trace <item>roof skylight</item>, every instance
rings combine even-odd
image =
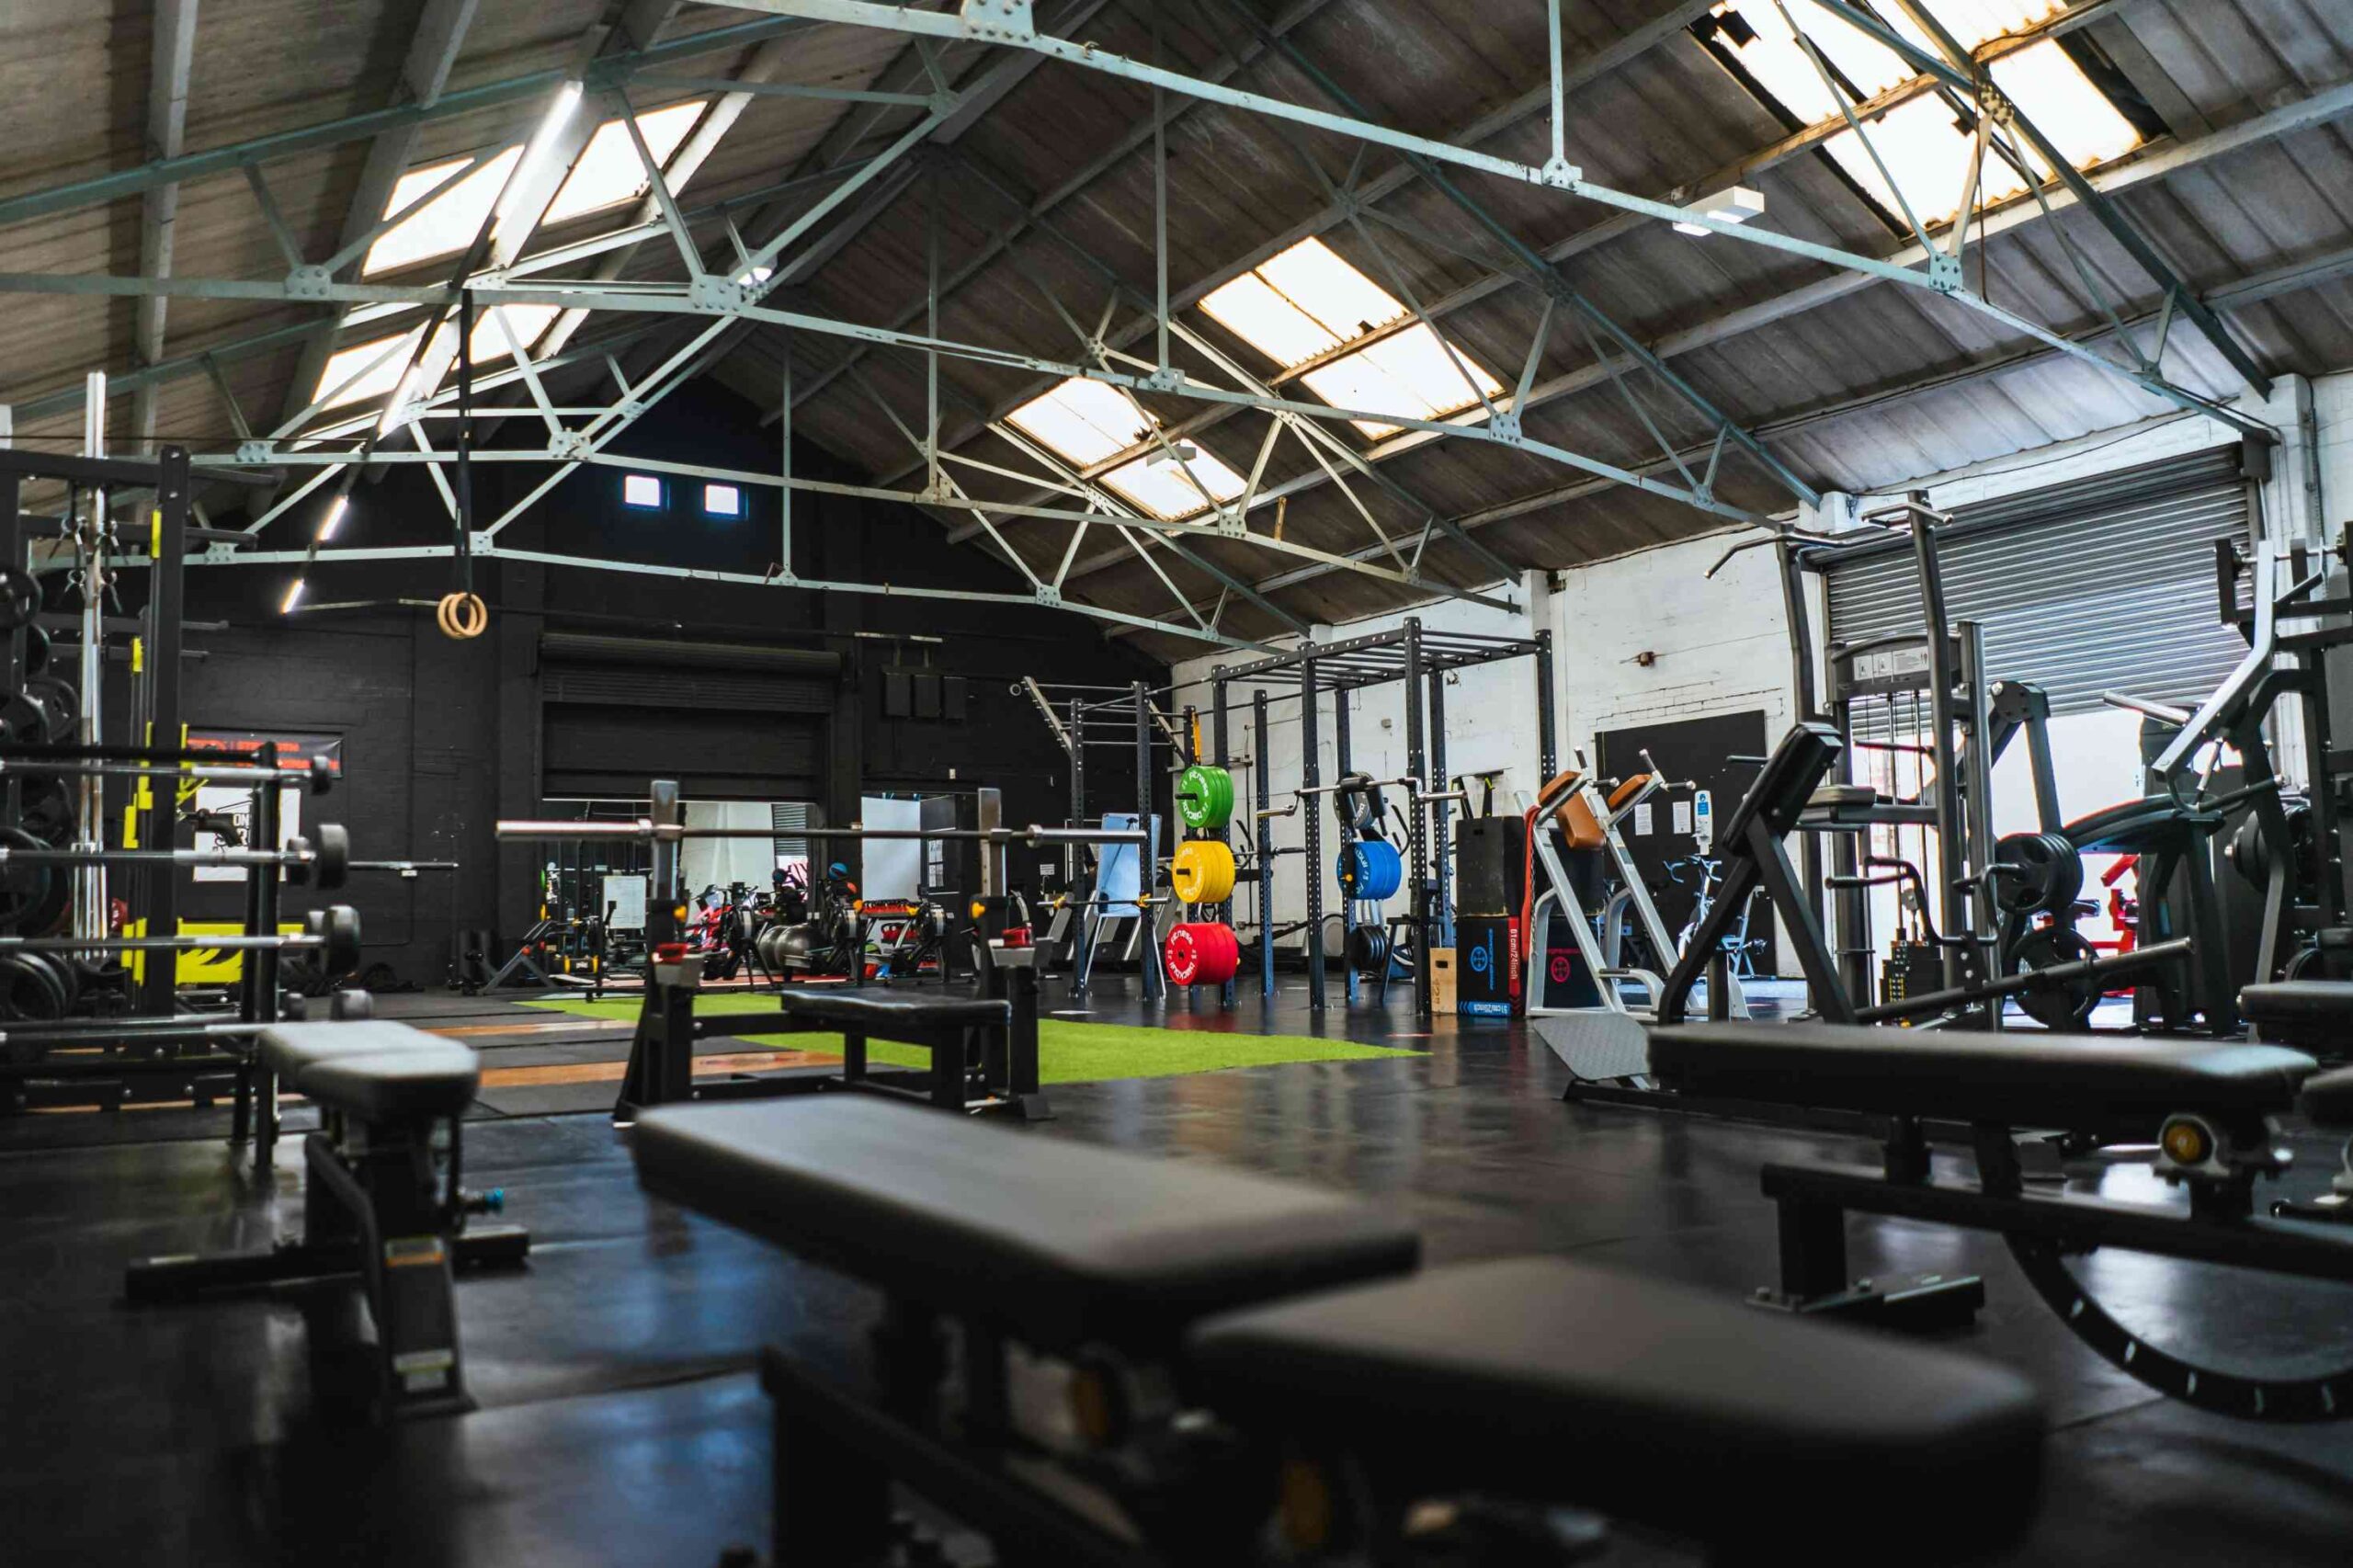
[[[1182,449],[1187,454],[1182,463],[1164,449],[1137,458],[1102,475],[1101,482],[1149,515],[1164,521],[1180,521],[1240,496],[1247,486],[1243,477],[1208,449],[1188,443]]]
[[[1822,148],[1890,214],[1901,217],[1905,201],[1923,224],[1947,221],[1957,213],[1972,151],[1972,137],[1958,125],[1950,109],[1935,97],[1921,96],[1870,121],[1872,148],[1863,146],[1851,130],[1837,131]],[[1992,65],[1992,78],[2076,166],[2088,168],[2138,146],[2142,137],[2055,41],[2047,40],[2006,55]],[[1772,0],[1727,1],[1714,15],[1738,14],[1756,36],[1740,44],[1726,31],[1716,36],[1763,90],[1796,117],[1812,124],[1840,118],[1841,106]],[[1791,13],[1828,67],[1865,101],[1919,74],[1903,56],[1808,0],[1790,0]],[[2051,0],[1928,0],[1928,9],[1959,43],[1972,50],[2039,23],[2063,7]],[[1989,155],[1981,173],[1980,199],[1990,204],[2025,192],[2027,183],[2006,160]],[[1893,27],[1933,54],[1934,44],[1898,10],[1883,11]],[[1892,190],[1871,154],[1874,148],[1895,180]]]
[[[1149,426],[1146,418],[1127,396],[1108,384],[1074,377],[1010,414],[1007,420],[1074,463],[1083,467],[1098,463],[1135,445]]]
[[[1438,420],[1481,401],[1465,376],[1466,370],[1490,399],[1504,391],[1501,383],[1472,357],[1456,347],[1452,356],[1427,323],[1417,323],[1352,353],[1305,372],[1301,378],[1318,396],[1336,406],[1426,420]],[[1376,440],[1396,432],[1401,426],[1359,418],[1351,422],[1367,437]]]
[[[1200,309],[1287,369],[1340,347],[1406,315],[1405,307],[1314,237],[1310,237],[1205,296]]]
[[[523,150],[519,145],[504,150],[379,237],[370,247],[362,267],[363,274],[370,275],[462,251],[472,244],[492,210]],[[397,180],[381,216],[398,211],[433,187],[467,160],[460,157],[411,170]]]
[[[313,395],[313,401],[334,394],[328,407],[366,401],[381,401],[394,390],[409,365],[417,328],[337,350],[330,357]],[[470,342],[473,361],[479,367],[511,358],[513,349],[494,316],[504,313],[507,328],[528,352],[559,313],[557,307],[534,303],[500,306],[478,319]],[[431,358],[450,347],[455,327],[446,324],[437,330]]]
[[[651,188],[642,165],[623,122],[619,118],[601,124],[590,137],[540,222],[557,223],[641,197]],[[690,100],[638,115],[636,123],[656,166],[665,167],[697,121],[705,106],[702,100]]]

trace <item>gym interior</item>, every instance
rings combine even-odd
[[[7,1563],[1686,1564],[1894,1552],[1905,1563],[2344,1563],[2353,1534],[2353,8],[2317,0],[0,0],[0,1507]]]

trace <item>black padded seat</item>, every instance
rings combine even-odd
[[[651,1109],[638,1121],[631,1142],[642,1183],[652,1192],[912,1300],[982,1318],[1042,1350],[1072,1349],[1090,1342],[1161,1349],[1204,1315],[1316,1290],[1406,1273],[1418,1261],[1419,1237],[1405,1221],[1341,1196],[1185,1161],[1157,1159],[993,1127],[866,1097],[829,1096]]]
[[[263,1028],[259,1036],[262,1063],[278,1072],[283,1087],[360,1119],[377,1121],[461,1114],[472,1103],[479,1085],[479,1057],[471,1050],[392,1019],[282,1023]]]
[[[2012,1371],[1949,1352],[1765,1312],[1733,1300],[1552,1258],[1522,1258],[1457,1267],[1228,1315],[1201,1325],[1188,1342],[1191,1390],[1223,1418],[1336,1444],[1438,1492],[1456,1483],[1549,1502],[1578,1503],[1763,1557],[1879,1544],[1899,1538],[1907,1562],[1956,1557],[2015,1535],[2034,1509],[2044,1420],[2030,1385]]]
[[[2240,1014],[2268,1041],[2315,1046],[2338,1055],[2353,1047],[2353,981],[2303,980],[2256,983],[2241,989]]]
[[[2305,1079],[2298,1102],[2305,1116],[2323,1128],[2353,1131],[2353,1068],[2343,1068]]]
[[[1654,1028],[1649,1034],[1651,1070],[1669,1086],[1688,1093],[1823,1108],[2083,1131],[2119,1141],[2154,1139],[2164,1118],[2177,1112],[2200,1112],[2240,1125],[2293,1108],[2298,1086],[2319,1068],[2309,1055],[2278,1047],[2231,1043],[2124,1041],[2086,1036],[1919,1030],[1816,1023],[1727,1022]]]
[[[2212,818],[2199,816],[2168,797],[2158,796],[2123,801],[2065,824],[2063,835],[2083,852],[2131,854],[2148,853],[2179,844],[2192,825],[2212,825]]]
[[[779,998],[782,1014],[790,1022],[806,1027],[862,1029],[888,1038],[891,1028],[910,1028],[926,1031],[1010,1024],[1011,1007],[1006,1000],[954,998],[895,990],[808,989],[785,991]]]

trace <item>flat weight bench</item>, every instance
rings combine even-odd
[[[1279,1512],[1299,1551],[1354,1549],[1357,1562],[1424,1561],[1432,1527],[1471,1532],[1448,1561],[1562,1561],[1547,1505],[1585,1505],[1699,1539],[1727,1557],[1880,1541],[1901,1522],[1908,1558],[1941,1562],[2017,1531],[2033,1506],[2042,1424],[2031,1391],[2012,1374],[1941,1353],[1804,1323],[1766,1320],[1732,1302],[1546,1258],[1414,1273],[1418,1237],[1381,1211],[1308,1187],[935,1118],[865,1099],[822,1108],[787,1102],[650,1111],[638,1124],[633,1151],[646,1189],[878,1287],[885,1300],[872,1400],[773,1350],[762,1361],[776,1413],[775,1562],[876,1562],[890,1545],[890,1485],[898,1481],[991,1539],[1000,1561],[1126,1565],[1261,1562],[1266,1521]],[[1014,1421],[1012,1344],[1024,1346],[1023,1376],[1063,1378],[1076,1435]],[[1438,1519],[1414,1504],[1454,1492],[1518,1498],[1514,1506],[1461,1504]]]
[[[1761,1183],[1779,1210],[1781,1281],[1758,1300],[1796,1312],[1846,1314],[1940,1326],[1972,1314],[1985,1294],[1976,1276],[1924,1275],[1853,1281],[1847,1266],[1845,1215],[1866,1212],[1998,1233],[2038,1291],[2081,1340],[2139,1381],[2200,1407],[2253,1419],[2305,1420],[2353,1415],[2353,1365],[2318,1376],[2265,1378],[2192,1364],[2141,1338],[2112,1317],[2066,1267],[2065,1257],[2102,1245],[2353,1285],[2353,1231],[2315,1223],[2314,1205],[2274,1203],[2269,1218],[2256,1215],[2255,1183],[2290,1168],[2275,1119],[2300,1108],[2324,1125],[2353,1126],[2353,1072],[2320,1075],[2311,1056],[2270,1045],[2139,1042],[2066,1035],[1989,1036],[1810,1023],[1725,1023],[1653,1028],[1649,1062],[1663,1083],[1689,1093],[1868,1113],[1892,1119],[1881,1169],[1769,1164]],[[2154,1206],[2028,1191],[2014,1135],[2021,1129],[2063,1131],[2102,1145],[2154,1144],[2156,1174],[2188,1192],[2188,1214]],[[1934,1179],[1922,1120],[1971,1123],[1977,1167],[1975,1187]]]
[[[2306,1049],[2327,1058],[2341,1060],[2353,1055],[2353,981],[2299,980],[2248,984],[2240,992],[2240,1012],[2258,1040]]]
[[[263,1251],[232,1255],[165,1256],[134,1261],[126,1273],[126,1295],[134,1305],[188,1300],[207,1291],[256,1288],[296,1280],[358,1278],[374,1330],[372,1406],[378,1418],[468,1409],[452,1289],[454,1267],[519,1264],[529,1252],[529,1233],[513,1226],[467,1228],[469,1215],[503,1208],[503,1193],[471,1198],[461,1189],[461,1119],[479,1087],[476,1052],[397,1021],[372,1019],[280,1024],[261,1030],[258,1062],[321,1108],[324,1125],[306,1137],[302,1237]],[[435,1134],[446,1124],[446,1159],[436,1159]]]
[[[629,1126],[644,1111],[667,1104],[773,1097],[846,1088],[898,1095],[963,1113],[1004,1113],[1027,1120],[1050,1119],[1051,1110],[1040,1085],[1038,1047],[1038,975],[1033,966],[992,958],[983,943],[976,979],[980,995],[961,997],[890,989],[824,986],[789,987],[779,994],[780,1023],[757,1033],[839,1032],[845,1040],[843,1066],[790,1068],[696,1078],[693,1045],[714,1032],[714,1019],[695,1016],[703,954],[656,954],[614,1113],[616,1123]],[[868,1045],[875,1040],[917,1045],[932,1055],[928,1070],[869,1066]],[[720,1028],[745,1028],[739,1014],[716,1020]]]

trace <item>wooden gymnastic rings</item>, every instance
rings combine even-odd
[[[480,636],[487,628],[489,616],[486,605],[479,596],[470,592],[454,592],[441,597],[437,608],[437,621],[442,633],[452,640],[470,640]]]

